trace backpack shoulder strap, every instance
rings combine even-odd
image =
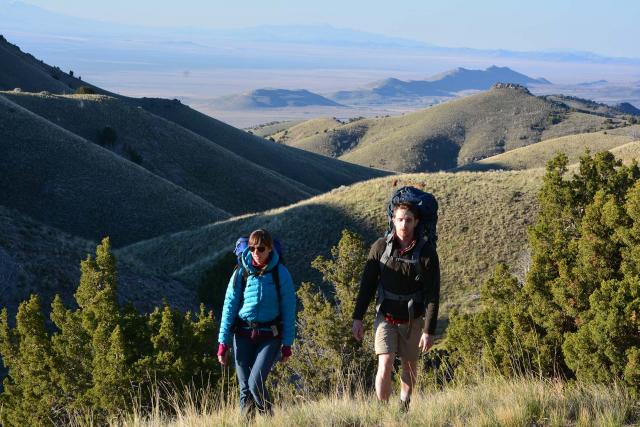
[[[427,243],[427,240],[423,237],[418,240],[418,241],[414,250],[412,254],[412,260],[415,261],[416,273],[415,281],[423,281],[425,277],[424,273],[424,269],[420,261],[421,254]]]
[[[245,292],[248,276],[248,272],[244,267],[236,265],[235,269],[236,273],[236,280],[239,280],[240,296],[240,309],[244,303],[244,290]]]
[[[394,235],[392,230],[385,237],[386,246],[382,254],[379,262],[380,266],[380,276],[391,258],[393,247],[393,239]],[[378,280],[377,294],[376,305],[376,313],[379,312],[381,306],[385,298],[385,291],[383,287],[379,275]]]
[[[280,280],[280,273],[279,271],[281,263],[279,261],[274,267],[271,272],[272,276],[275,286],[278,299],[278,304],[279,310],[281,313],[282,301],[281,293]],[[280,317],[280,313],[278,316]]]

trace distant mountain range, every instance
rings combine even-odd
[[[239,110],[273,108],[318,106],[341,107],[347,105],[359,105],[409,103],[422,98],[429,97],[450,98],[455,97],[458,92],[470,90],[479,91],[487,90],[497,83],[510,83],[522,85],[546,85],[551,84],[547,79],[530,77],[506,67],[491,66],[484,70],[458,68],[421,80],[405,81],[394,78],[389,78],[369,84],[365,88],[348,91],[340,91],[324,96],[305,90],[267,89],[258,89],[248,93],[217,98],[211,101],[212,107],[222,110]]]
[[[506,67],[491,66],[484,70],[477,70],[462,68],[457,68],[431,77],[424,80],[407,81],[391,78],[372,83],[365,88],[352,91],[340,91],[329,96],[333,99],[348,104],[381,103],[403,102],[415,98],[432,96],[445,97],[453,97],[456,92],[468,90],[487,90],[497,83],[511,83],[523,85],[542,84],[551,84],[548,80],[541,78],[532,78]]]
[[[248,93],[223,97],[212,100],[212,104],[217,108],[229,110],[259,109],[266,108],[301,107],[314,106],[322,106],[341,107],[343,105],[322,96],[303,89],[298,90],[276,89],[264,88],[266,89],[258,89]]]

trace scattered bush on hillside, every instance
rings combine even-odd
[[[88,86],[84,85],[83,85],[79,87],[78,87],[75,92],[77,94],[96,94],[97,92],[92,88]]]
[[[0,313],[0,354],[9,374],[4,380],[4,390],[0,396],[0,421],[6,426],[41,425],[66,425],[69,416],[91,409],[94,422],[102,425],[110,415],[130,408],[132,402],[131,390],[138,390],[137,403],[147,408],[152,397],[148,392],[150,383],[166,385],[168,390],[188,383],[207,384],[211,373],[219,372],[210,354],[216,340],[213,313],[206,313],[202,305],[195,321],[191,313],[180,313],[167,306],[157,308],[150,314],[141,314],[130,306],[120,307],[116,295],[118,278],[115,258],[111,252],[109,240],[105,238],[97,248],[95,258],[88,256],[81,264],[81,278],[75,297],[77,309],[67,309],[58,296],[54,299],[50,316],[54,333],[47,330],[37,294],[20,304],[15,327],[10,328],[6,308]]]
[[[635,393],[640,393],[640,249],[640,171],[637,165],[624,166],[608,151],[591,157],[588,153],[581,158],[578,173],[570,180],[566,179],[568,159],[563,153],[548,162],[543,186],[539,194],[540,212],[536,223],[529,231],[532,262],[524,283],[520,283],[503,264],[497,267],[492,277],[483,285],[481,295],[484,309],[474,314],[454,315],[448,330],[447,344],[458,376],[475,373],[479,369],[510,375],[534,373],[546,377],[558,376],[582,380],[609,383],[617,379]]]
[[[128,144],[125,144],[123,150],[124,150],[124,154],[133,162],[139,165],[143,163],[143,159],[142,155],[137,152],[133,147]]]
[[[113,128],[109,126],[105,126],[105,127],[97,131],[97,140],[98,144],[104,147],[113,147],[115,144],[118,138],[117,132]]]

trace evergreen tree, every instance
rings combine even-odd
[[[448,336],[448,345],[461,374],[473,370],[473,342],[482,346],[481,354],[490,354],[492,363],[503,373],[518,373],[524,369],[547,376],[560,375],[601,382],[620,378],[634,390],[639,391],[638,357],[640,346],[640,330],[637,314],[640,310],[639,286],[640,234],[640,172],[636,164],[624,166],[609,152],[581,157],[579,170],[572,180],[564,179],[568,169],[566,156],[560,155],[548,163],[544,184],[539,194],[540,210],[537,221],[529,233],[533,264],[521,288],[502,266],[484,286],[481,297],[484,309],[475,314],[453,317]]]
[[[351,331],[353,310],[359,286],[361,272],[367,258],[367,252],[361,237],[345,229],[337,246],[331,249],[331,258],[318,257],[312,262],[312,266],[322,273],[323,281],[327,286],[323,288],[311,283],[303,283],[298,292],[303,308],[298,314],[299,334],[295,349],[296,357],[291,359],[290,366],[301,379],[305,388],[310,392],[325,393],[350,384],[340,384],[346,379],[372,379],[375,366],[375,359],[371,351],[373,338],[371,333],[366,334],[363,343],[356,342],[352,337]],[[365,330],[371,331],[375,315],[373,305],[365,318]]]
[[[19,426],[30,425],[37,426],[54,424],[53,414],[59,407],[56,397],[56,386],[52,381],[50,376],[51,356],[50,342],[45,327],[44,317],[41,311],[38,295],[32,295],[29,300],[20,304],[16,319],[16,326],[13,330],[9,328],[6,309],[2,311],[0,318],[0,353],[9,372],[3,383],[4,389],[1,402],[0,417],[3,425],[12,426]]]

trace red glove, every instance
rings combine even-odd
[[[292,351],[291,346],[283,346],[281,347],[282,357],[285,358],[289,357],[292,355]]]
[[[217,355],[220,356],[225,356],[230,347],[230,346],[227,345],[223,343],[219,343]]]

